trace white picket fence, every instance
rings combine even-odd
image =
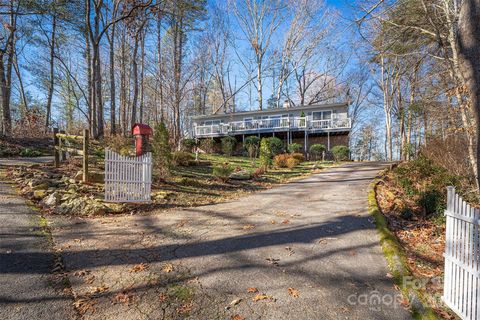
[[[149,202],[151,198],[152,164],[152,153],[147,153],[138,157],[122,156],[109,149],[105,149],[105,201],[110,202]]]
[[[461,319],[476,320],[480,319],[480,239],[479,235],[480,217],[480,213],[478,209],[472,208],[456,193],[454,187],[448,187],[446,218],[446,236],[444,284],[444,293],[442,299]]]

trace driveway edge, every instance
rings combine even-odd
[[[393,233],[388,228],[388,224],[377,203],[377,185],[379,184],[381,176],[390,169],[385,169],[379,173],[377,177],[370,185],[368,196],[368,210],[370,215],[374,218],[377,231],[380,237],[380,243],[390,271],[393,276],[394,282],[404,297],[408,299],[411,311],[414,319],[423,320],[434,320],[439,319],[430,307],[424,305],[420,292],[416,289],[412,287],[408,287],[404,285],[404,281],[405,277],[412,277],[407,265],[404,251]]]

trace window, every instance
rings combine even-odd
[[[222,122],[219,120],[206,120],[204,123],[205,126],[214,125],[218,125]]]
[[[332,118],[332,111],[328,110],[330,111],[318,111],[312,112],[313,121],[314,120],[331,120]]]

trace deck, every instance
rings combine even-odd
[[[295,131],[306,131],[310,133],[327,132],[336,132],[349,131],[351,128],[351,118],[342,119],[320,120],[312,120],[307,117],[295,117],[293,118],[285,118],[265,119],[229,122],[220,124],[201,126],[195,126],[194,131],[195,137],[199,138],[210,137],[216,137],[240,134],[254,134],[274,132]]]

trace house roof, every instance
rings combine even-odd
[[[250,111],[244,111],[232,113],[223,113],[208,115],[203,115],[191,117],[195,120],[211,119],[220,118],[224,118],[229,116],[246,115],[244,116],[253,115],[273,114],[282,113],[288,111],[305,111],[315,109],[323,109],[337,107],[341,107],[348,106],[347,102],[342,103],[324,104],[310,105],[287,108],[278,108],[262,110]]]

